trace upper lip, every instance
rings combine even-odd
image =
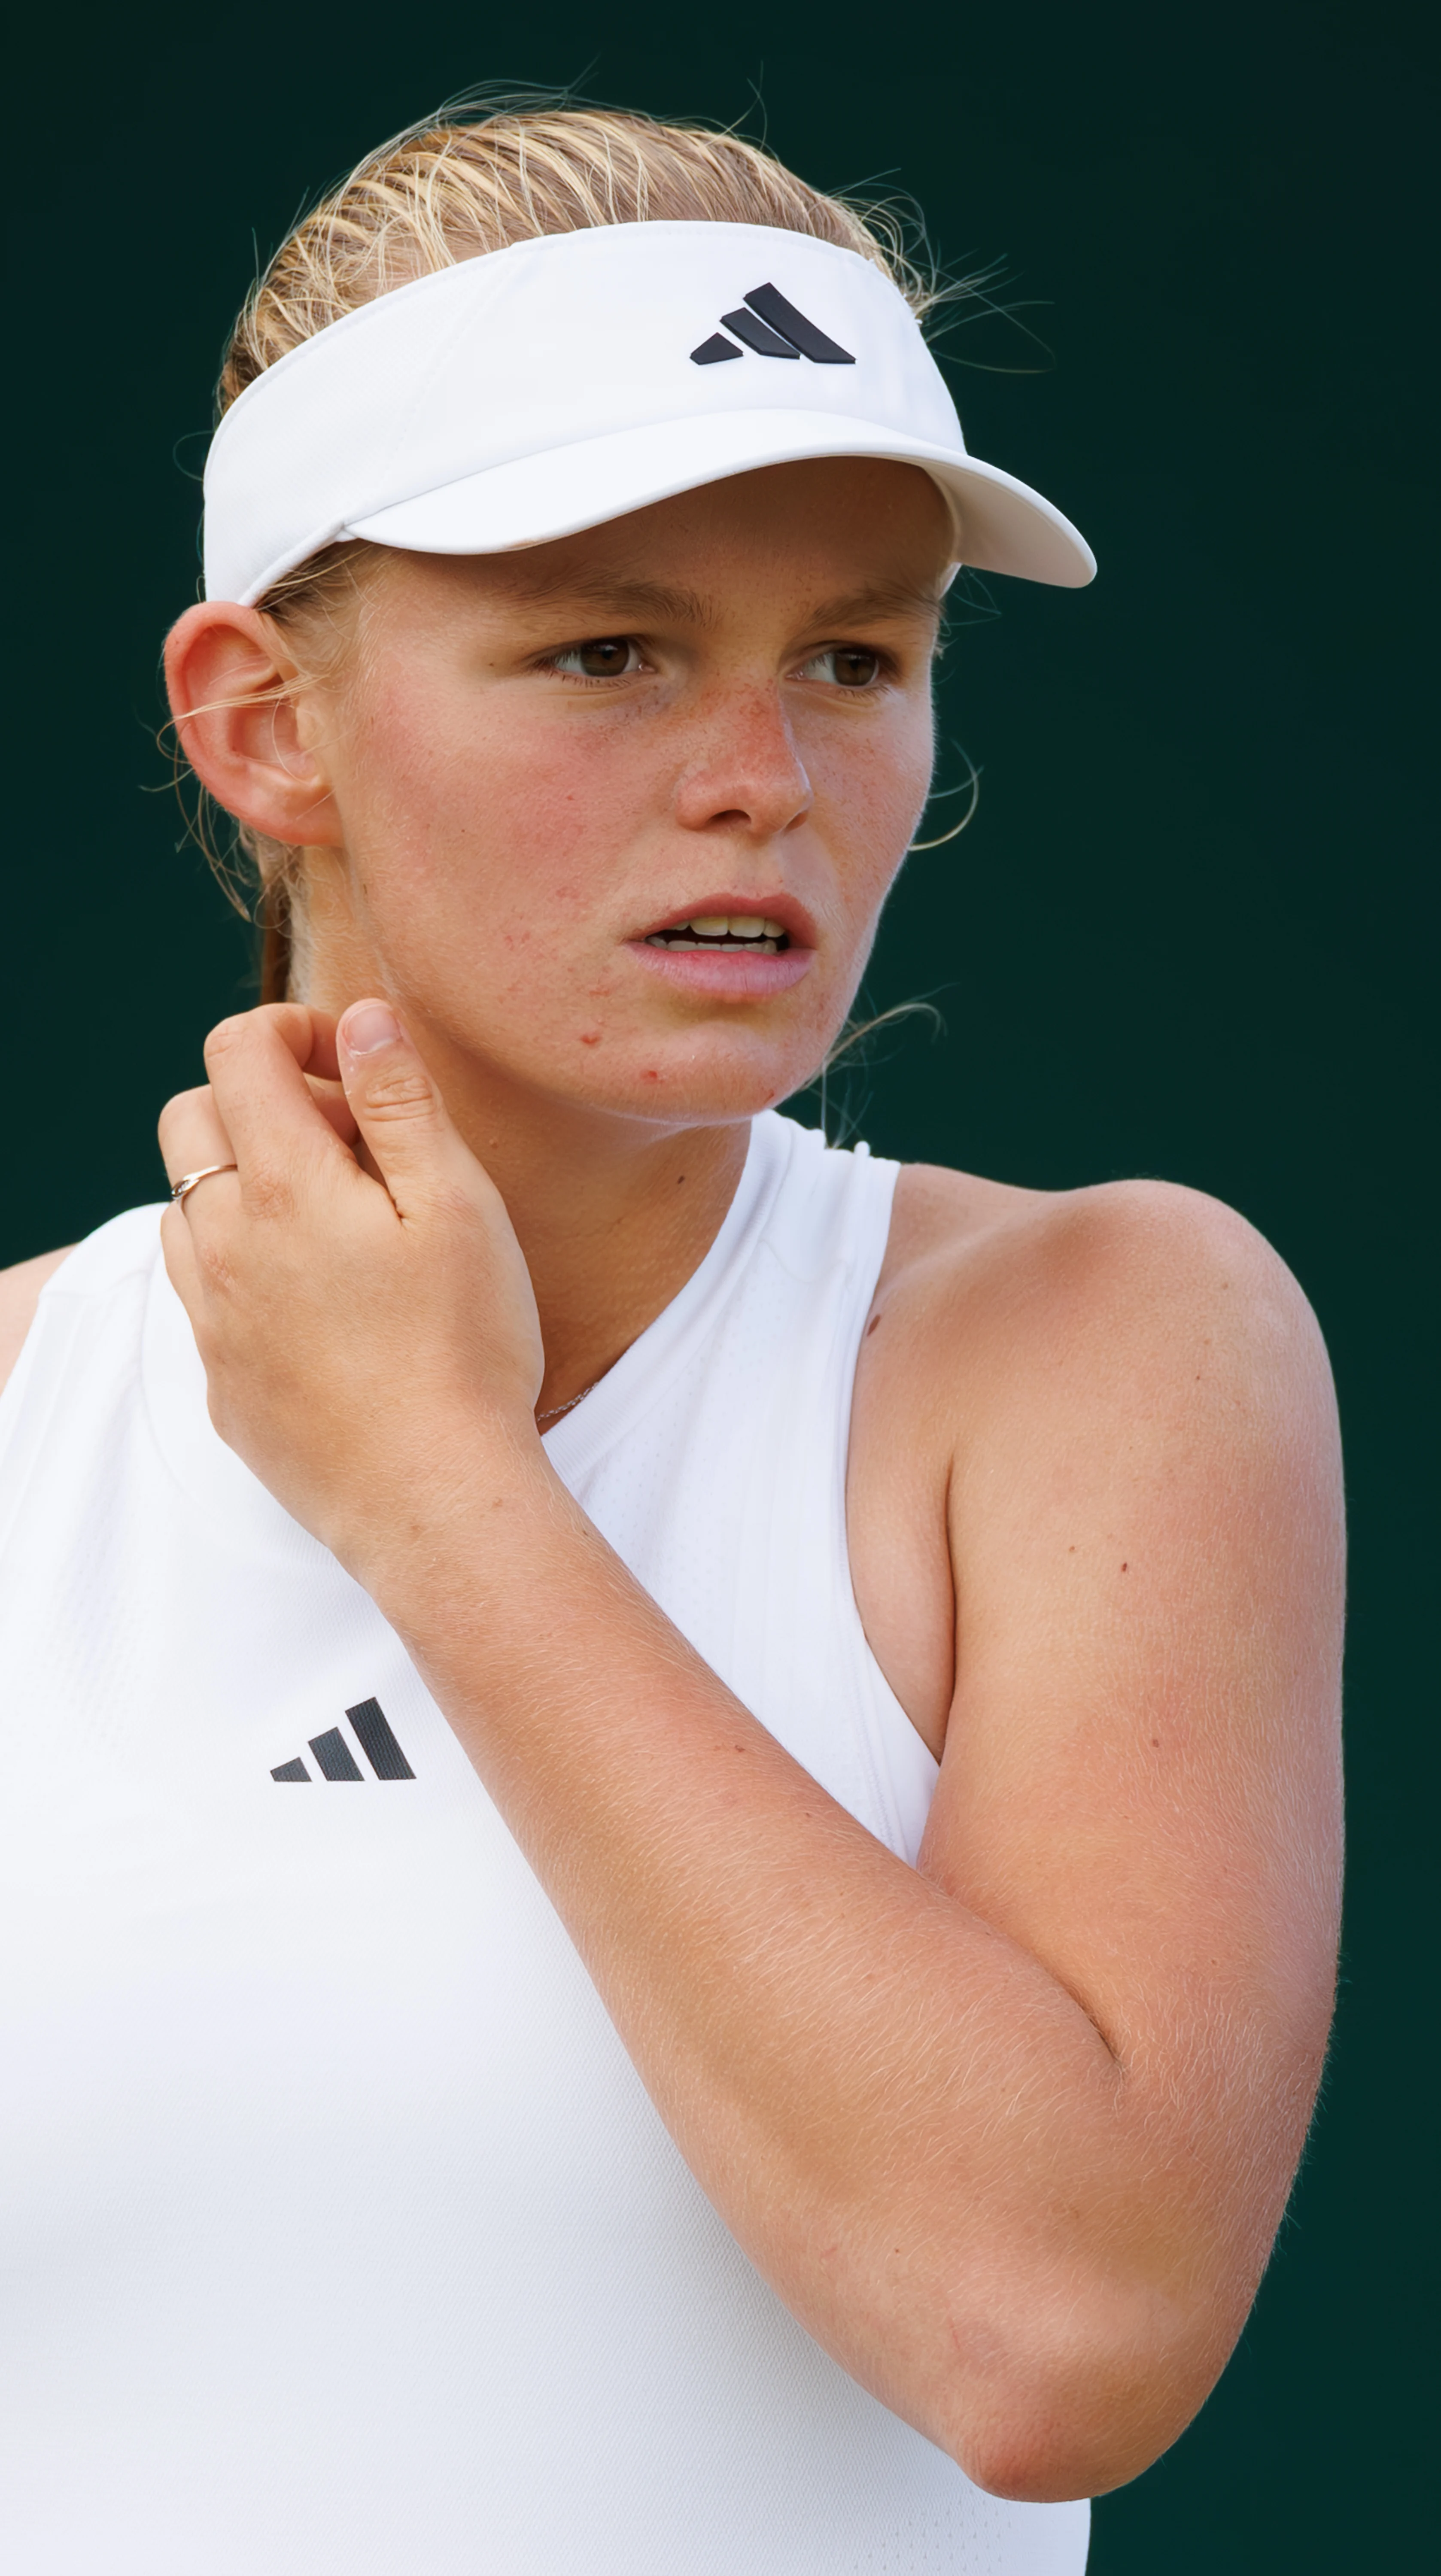
[[[662,932],[678,929],[694,920],[726,916],[779,921],[794,946],[814,947],[817,943],[816,925],[804,905],[792,895],[777,892],[751,893],[722,892],[692,901],[656,918],[634,936],[643,941]]]

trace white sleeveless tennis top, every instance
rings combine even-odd
[[[153,1207],[103,1227],[54,1274],[0,1413],[0,2349],[0,2556],[13,2576],[1071,2576],[1086,2562],[1088,2508],[994,2501],[824,2356],[743,2257],[671,2143],[543,1891],[384,1619],[213,1434],[188,1322],[164,1275]],[[886,1241],[895,1170],[768,1115],[756,1121],[742,1184],[711,1251],[678,1297],[546,1443],[566,1483],[670,1617],[789,1751],[890,1849],[914,1857],[936,1770],[869,1653],[849,1584],[842,1489],[856,1352]]]

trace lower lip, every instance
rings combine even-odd
[[[738,950],[673,949],[630,940],[628,950],[649,970],[674,988],[700,998],[736,1002],[764,1001],[777,997],[792,989],[810,970],[816,951],[794,946],[771,956]]]

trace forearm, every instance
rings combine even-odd
[[[1178,2247],[1158,2241],[1146,2189],[1153,2150],[1126,2102],[1123,2074],[1090,2018],[1037,1959],[881,1846],[802,1771],[679,1638],[591,1528],[540,1457],[519,1446],[492,1450],[460,1500],[356,1567],[400,1632],[567,1925],[640,2073],[694,2171],[752,2258],[817,2338],[886,2401],[992,2483],[1025,2483],[1002,2463],[1027,2415],[1075,2414],[1074,2428],[1032,2429],[1067,2492],[1098,2482],[1092,2456],[1064,2465],[1066,2444],[1151,2443],[1124,2388],[1108,2389],[1098,2353],[1130,2350],[1132,2311],[1165,2302]]]

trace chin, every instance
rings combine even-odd
[[[535,993],[533,1010],[522,987],[484,996],[469,981],[441,995],[401,992],[414,1024],[434,1031],[451,1063],[434,1064],[443,1092],[452,1067],[458,1107],[465,1094],[467,1063],[498,1109],[507,1091],[529,1101],[529,1116],[550,1102],[562,1117],[569,1111],[678,1127],[733,1124],[748,1119],[800,1091],[815,1079],[853,998],[848,991],[801,990],[768,1006],[677,1009],[668,995],[644,1008],[595,984],[562,995]]]
[[[804,1088],[814,1077],[827,1045],[822,1039],[803,1047],[737,1043],[735,1034],[714,1045],[677,1040],[673,1035],[650,1051],[629,1042],[607,1066],[603,1043],[585,1067],[570,1096],[597,1110],[669,1124],[718,1125],[747,1120]]]

